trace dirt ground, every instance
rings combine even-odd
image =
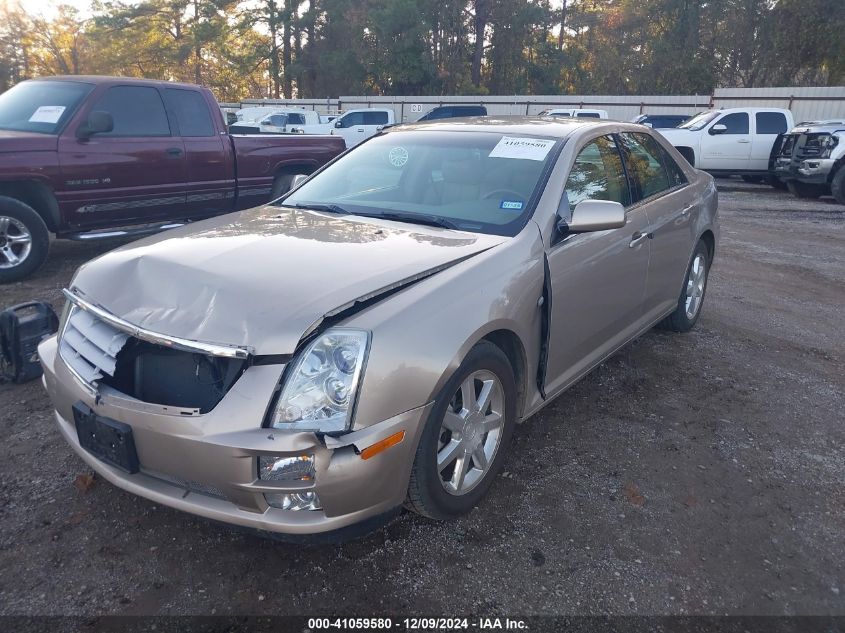
[[[297,546],[274,542],[158,506],[97,479],[87,491],[73,486],[78,475],[90,472],[57,434],[41,382],[0,388],[0,614],[344,614],[373,615],[656,614],[845,614],[845,326],[845,209],[829,199],[805,201],[766,187],[720,179],[722,237],[699,327],[687,336],[652,331],[616,355],[554,403],[519,428],[504,470],[487,498],[466,519],[440,525],[407,513],[368,538],[340,546]],[[76,267],[111,246],[56,242],[47,265],[29,281],[0,288],[0,307],[35,298],[62,304],[61,293]]]

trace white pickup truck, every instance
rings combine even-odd
[[[374,135],[384,127],[395,123],[395,115],[393,110],[389,108],[382,109],[374,108],[351,110],[346,112],[331,124],[331,135],[341,135],[345,140],[348,149]]]
[[[789,110],[773,108],[728,108],[701,112],[676,128],[659,130],[661,134],[695,167],[719,175],[739,175],[749,178],[766,178],[768,174],[770,152],[777,137],[794,126],[793,115]]]

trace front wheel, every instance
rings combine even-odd
[[[513,370],[506,356],[497,346],[485,341],[474,347],[437,397],[417,448],[409,486],[407,504],[414,511],[428,517],[441,520],[453,518],[469,512],[486,493],[500,469],[509,445],[516,419],[516,386]]]
[[[4,196],[0,196],[0,283],[7,283],[17,281],[26,277],[37,270],[46,260],[49,249],[49,232],[43,220],[34,209],[20,201]]]
[[[683,289],[680,296],[675,311],[660,323],[658,327],[678,332],[687,332],[694,327],[699,317],[705,294],[709,271],[709,255],[707,247],[703,241],[699,241],[688,268]]]
[[[825,194],[825,187],[822,185],[799,182],[799,181],[790,180],[787,184],[789,191],[795,196],[802,199],[816,199]]]
[[[839,167],[839,168],[834,175],[831,181],[831,192],[835,200],[840,204],[845,205],[845,165],[844,165]]]

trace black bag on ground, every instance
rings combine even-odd
[[[0,312],[0,379],[21,383],[40,377],[42,372],[37,353],[37,346],[46,337],[56,332],[58,328],[58,318],[50,303],[33,301],[16,305]]]

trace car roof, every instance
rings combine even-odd
[[[96,84],[123,84],[121,85],[133,84],[151,86],[160,86],[198,89],[202,88],[195,84],[152,79],[111,76],[89,75],[60,75],[58,76],[47,76],[34,78],[28,81],[63,81]]]
[[[620,126],[635,131],[650,131],[645,126],[606,119],[570,118],[530,116],[495,116],[469,117],[401,124],[385,130],[386,133],[397,133],[422,130],[460,132],[493,132],[511,135],[539,135],[560,138],[567,138],[576,131],[589,127],[594,128],[606,127],[609,132],[618,130]]]

